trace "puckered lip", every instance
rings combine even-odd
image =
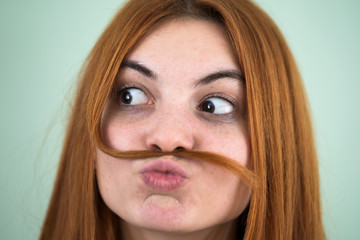
[[[173,160],[171,159],[163,158],[161,159],[153,160],[149,162],[144,164],[141,168],[140,173],[152,172],[167,173],[171,174],[178,175],[184,178],[188,178],[188,176],[184,168]]]
[[[140,170],[144,183],[151,187],[153,189],[167,191],[171,191],[176,189],[180,187],[188,177],[187,173],[183,167],[172,159],[170,158],[163,158],[157,159],[144,164]]]

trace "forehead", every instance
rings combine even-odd
[[[221,25],[208,20],[186,19],[179,19],[162,22],[154,26],[136,45],[132,51],[128,54],[127,58],[133,60],[144,63],[153,67],[162,67],[158,64],[171,65],[179,67],[181,66],[189,68],[194,67],[194,64],[210,68],[238,68],[233,51],[225,30]],[[154,62],[158,66],[151,66]]]

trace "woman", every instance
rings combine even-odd
[[[86,63],[68,128],[54,190],[40,239],[323,239],[317,163],[305,93],[294,61],[280,32],[266,14],[250,1],[222,0],[135,0],[128,3],[118,13],[97,42]]]

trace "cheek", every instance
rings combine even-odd
[[[213,216],[217,219],[221,219],[225,222],[235,218],[239,216],[243,212],[250,200],[251,196],[251,190],[237,177],[230,172],[222,168],[218,167],[214,165],[208,165],[204,172],[210,173],[207,175],[202,177],[202,181],[206,182],[206,184],[200,184],[204,196],[206,196],[206,201],[202,203],[207,209],[211,209],[217,215]]]
[[[204,134],[203,138],[207,139],[206,144],[204,140],[204,143],[208,146],[205,150],[217,153],[232,159],[240,163],[241,165],[251,169],[251,158],[250,139],[247,133],[247,131],[241,127],[235,127],[232,129],[225,131],[213,133],[211,136]]]
[[[105,196],[109,196],[111,192],[115,192],[113,188],[114,188],[114,182],[117,182],[120,175],[116,173],[118,166],[117,168],[118,163],[111,159],[111,157],[106,155],[98,150],[97,149],[96,170],[96,175],[97,181],[101,195],[104,197]],[[109,197],[105,197],[104,200],[108,198]]]
[[[236,217],[243,212],[250,200],[252,191],[237,177],[229,171],[216,165],[207,165],[205,162],[202,167],[204,168],[204,172],[209,173],[203,179],[206,185],[202,184],[207,197],[207,201],[212,201],[216,203],[210,208],[217,209],[218,214],[222,215],[224,219],[231,219]],[[249,141],[249,137],[246,131],[236,128],[230,131],[217,132],[213,134],[207,134],[207,149],[204,150],[215,152],[237,161],[241,165],[251,169],[252,165],[251,153]]]
[[[128,175],[132,173],[125,170],[130,168],[128,166],[131,162],[112,158],[98,150],[97,149],[96,170],[96,177],[100,193],[105,203],[109,208],[115,212],[120,211],[113,206],[121,206],[121,203],[126,199],[123,197],[127,195],[126,191],[128,191],[129,178]]]
[[[130,124],[122,123],[115,119],[110,121],[109,121],[103,129],[103,134],[105,143],[111,148],[121,151],[125,151],[137,149],[141,148],[141,143],[140,139],[142,138],[141,132],[139,127],[135,127],[135,124]]]

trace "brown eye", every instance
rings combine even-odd
[[[215,107],[213,103],[212,102],[207,100],[208,101],[203,102],[201,106],[201,110],[205,112],[213,113],[215,111]]]
[[[132,96],[130,92],[126,90],[127,91],[122,92],[121,97],[120,95],[121,99],[121,102],[125,104],[130,104],[132,100]]]
[[[226,114],[231,113],[234,109],[234,107],[232,103],[227,100],[224,99],[219,97],[211,97],[207,99],[202,103],[201,102],[200,108],[202,111],[214,114]]]
[[[145,93],[141,90],[137,88],[127,88],[120,91],[119,96],[120,104],[131,105],[137,105],[146,104],[150,101],[149,100]]]

